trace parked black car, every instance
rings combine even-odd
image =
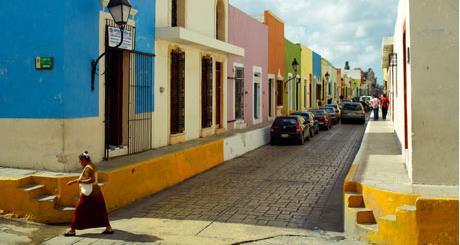
[[[287,116],[277,117],[274,121],[271,127],[270,134],[270,143],[275,144],[283,140],[295,140],[299,144],[304,144],[304,141],[310,139],[310,124],[307,123],[302,116],[293,115],[291,116]]]
[[[310,125],[310,137],[313,137],[314,135],[319,133],[319,126],[318,121],[315,120],[314,117],[313,113],[309,112],[296,112],[291,114],[291,115],[295,115],[302,116],[306,122]]]

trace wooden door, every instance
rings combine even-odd
[[[222,63],[220,62],[216,62],[216,127],[218,128],[222,127],[221,123],[221,119],[222,111],[221,112],[222,104]]]
[[[106,88],[106,124],[107,124],[106,134],[107,146],[119,146],[123,144],[123,52],[119,50],[112,49],[108,51],[107,64],[107,69]]]

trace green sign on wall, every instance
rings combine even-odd
[[[35,59],[35,68],[38,70],[49,70],[53,69],[53,57],[37,56]]]

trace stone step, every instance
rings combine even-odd
[[[365,208],[356,208],[356,220],[357,224],[376,224],[375,218],[371,209]]]
[[[378,230],[378,224],[357,224],[358,229],[363,230],[361,231],[372,232],[377,232]]]
[[[391,222],[395,222],[396,220],[396,215],[394,214],[388,214],[390,215],[386,215],[384,216],[378,217],[378,220],[381,220]]]
[[[365,208],[364,201],[362,194],[357,193],[353,192],[347,192],[345,194],[347,198],[348,203],[348,207],[353,208]]]
[[[367,244],[371,238],[376,236],[378,232],[378,228],[379,228],[377,224],[356,224],[356,226],[354,234],[358,240],[365,241]]]
[[[34,199],[37,200],[39,202],[54,202],[56,200],[56,196],[54,195],[44,195],[40,196]]]
[[[31,184],[21,187],[20,188],[20,189],[28,194],[30,198],[34,198],[38,196],[42,195],[46,193],[46,189],[44,185],[38,184]]]
[[[66,212],[74,212],[76,208],[75,207],[67,206],[59,206],[55,208],[59,211]]]

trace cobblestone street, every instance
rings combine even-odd
[[[63,226],[24,224],[14,221],[0,220],[0,238],[8,244],[26,243],[65,244],[137,244],[141,243],[158,244],[235,244],[252,242],[263,244],[334,244],[338,242],[342,244],[361,244],[356,240],[343,236],[343,225],[342,182],[361,142],[365,127],[361,125],[337,125],[331,130],[322,132],[301,146],[292,144],[272,146],[268,145],[228,162],[150,197],[139,201],[110,214],[110,220],[116,232],[113,236],[101,236],[96,228],[79,232],[77,237],[68,238],[61,235],[67,228]]]
[[[342,217],[342,182],[353,159],[359,147],[365,127],[361,125],[336,125],[334,129],[322,132],[314,137],[303,146],[291,145],[265,146],[222,165],[151,197],[116,212],[112,218],[141,217],[213,221],[297,228],[320,229],[331,231],[342,231],[343,222]]]

